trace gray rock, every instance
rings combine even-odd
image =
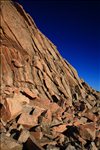
[[[76,148],[70,144],[69,144],[65,150],[76,150]]]
[[[60,150],[60,148],[53,145],[48,145],[46,150]]]

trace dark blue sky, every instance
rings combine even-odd
[[[17,0],[32,17],[40,30],[56,45],[58,49],[62,56],[66,59],[77,69],[79,76],[85,80],[88,84],[97,90],[100,90],[100,1],[94,0],[81,0],[79,1],[71,0],[22,0]]]

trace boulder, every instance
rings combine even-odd
[[[41,140],[42,136],[43,138],[43,133],[40,131],[34,131],[36,132],[31,132],[31,136],[33,136],[37,141]]]
[[[10,137],[6,136],[5,134],[1,134],[0,139],[0,146],[1,150],[22,150],[23,148],[24,147],[15,140]]]
[[[86,149],[99,149],[100,145],[100,136],[99,132],[100,128],[100,92],[96,91],[89,86],[84,80],[80,79],[77,72],[73,66],[66,60],[62,58],[58,51],[56,46],[39,30],[34,21],[30,15],[26,13],[22,6],[14,1],[8,0],[0,0],[0,48],[1,52],[0,57],[0,78],[1,84],[0,88],[1,92],[0,99],[0,115],[1,119],[0,128],[0,133],[2,136],[2,149],[15,150],[25,149],[29,150],[58,149],[68,149],[66,150],[79,149],[81,150]],[[18,143],[22,143],[22,145]]]
[[[96,127],[95,123],[87,123],[83,125],[79,125],[79,129],[78,127],[79,133],[80,135],[83,139],[92,141],[95,140],[96,136]]]
[[[10,120],[14,119],[19,115],[22,113],[24,105],[28,103],[29,103],[29,99],[21,94],[21,93],[16,94],[16,92],[12,98],[6,98],[4,104],[4,105],[1,111],[2,116],[2,120],[6,122],[10,121]]]
[[[18,139],[18,142],[23,143],[25,143],[30,136],[30,132],[27,130],[22,130]]]
[[[52,131],[55,132],[61,133],[65,131],[66,129],[67,131],[66,124],[61,124],[63,125],[57,125],[59,126],[52,127]]]
[[[20,117],[19,118],[17,123],[24,126],[27,130],[28,129],[38,125],[38,122],[35,120],[37,120],[37,116],[36,118],[31,115],[30,115],[26,113],[22,113]]]
[[[89,110],[85,112],[84,115],[85,117],[94,122],[98,121],[97,120],[97,118],[95,114],[92,114],[94,113]]]

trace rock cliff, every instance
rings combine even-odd
[[[67,61],[62,58],[57,49],[55,45],[46,37],[41,32],[37,27],[30,15],[26,13],[22,6],[17,3],[10,1],[1,1],[0,4],[0,59],[0,68],[1,94],[0,98],[1,120],[0,124],[1,142],[1,150],[26,149],[30,150],[34,149],[61,150],[59,149],[73,150],[77,149],[82,150],[96,150],[100,145],[100,93],[94,90],[78,76],[77,71]],[[8,147],[4,147],[6,143]]]

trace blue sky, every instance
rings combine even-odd
[[[95,89],[100,91],[100,1],[94,0],[86,1],[88,0],[77,0],[79,1],[71,0],[22,0],[18,0],[16,1],[23,5],[24,9],[31,15],[38,27],[57,47],[61,55],[66,59],[75,67],[78,72],[79,76],[84,79],[87,83]]]

